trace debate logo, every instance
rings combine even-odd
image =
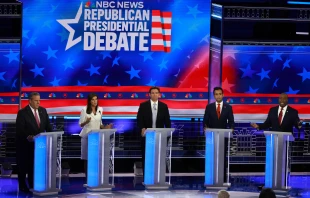
[[[86,51],[94,50],[99,51],[159,51],[170,52],[171,48],[172,12],[166,11],[146,9],[143,1],[139,1],[135,2],[131,1],[99,1],[91,2],[90,0],[85,3],[84,10],[81,2],[74,19],[58,19],[57,22],[61,24],[69,33],[68,39],[65,50],[69,49],[83,41],[83,49]],[[84,28],[73,28],[70,24],[82,24]]]
[[[131,98],[138,98],[138,94],[134,93],[131,95]]]
[[[104,96],[104,98],[111,98],[111,95],[109,93],[105,93]]]

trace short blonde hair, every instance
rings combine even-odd
[[[218,198],[230,198],[230,194],[225,190],[220,190],[218,193]]]

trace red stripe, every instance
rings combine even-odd
[[[30,87],[26,88],[24,87],[22,88],[22,92],[31,92],[35,91],[40,92],[97,92],[101,93],[110,92],[131,92],[129,93],[141,92],[148,93],[151,86],[100,86],[61,86],[57,87]],[[206,92],[206,88],[176,88],[164,87],[160,87],[161,92]],[[155,48],[158,45],[154,45]],[[162,49],[164,49],[162,45]]]
[[[2,92],[1,94],[0,92],[0,96],[10,96],[8,97],[15,96],[19,96],[19,92]]]
[[[160,16],[161,13],[160,10],[152,10],[152,16]]]
[[[277,97],[277,98],[281,95],[279,94],[255,94],[239,93],[225,93],[225,97],[246,97],[244,98],[249,97],[258,97],[256,98],[265,97]],[[310,94],[288,94],[288,96],[293,98],[298,97],[296,98],[303,97],[310,98]]]
[[[151,51],[164,51],[164,46],[162,45],[151,45]]]
[[[14,105],[16,104],[12,105],[0,105],[0,114],[17,114],[17,113],[19,109],[19,105],[18,104]]]
[[[172,25],[171,27],[171,24],[164,23],[158,22],[152,22],[152,28],[160,28],[167,29],[171,29]]]
[[[156,34],[154,33],[151,35],[151,39],[163,39],[163,35],[161,34]]]
[[[170,52],[171,50],[171,48],[169,47],[165,47],[164,51],[166,52]]]
[[[239,104],[237,105],[233,105],[233,112],[237,114],[268,114],[270,108],[275,106],[277,105],[243,105]],[[306,104],[304,105],[292,105],[292,107],[298,110],[299,114],[309,114],[310,110],[310,105]]]
[[[171,41],[171,35],[163,35],[163,40],[166,41]]]
[[[161,17],[165,17],[170,18],[172,17],[172,12],[161,12]]]

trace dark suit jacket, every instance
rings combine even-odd
[[[268,116],[265,122],[261,124],[258,124],[260,130],[265,129],[271,128],[272,131],[292,132],[293,132],[293,127],[295,126],[298,130],[298,124],[300,120],[298,115],[298,111],[296,109],[292,108],[289,106],[287,106],[286,112],[283,118],[281,125],[279,123],[278,118],[278,114],[279,106],[275,106],[277,107],[272,107],[269,111]]]
[[[137,123],[140,130],[144,128],[152,128],[152,111],[151,102],[149,99],[148,101],[141,103],[138,111],[137,118]],[[171,128],[171,123],[170,116],[169,112],[168,107],[165,103],[158,101],[158,109],[156,123],[156,128]]]
[[[228,122],[228,127],[233,129],[234,127],[234,117],[232,108],[229,104],[223,103],[222,111],[221,112],[220,117],[219,119],[217,115],[216,108],[217,108],[215,102],[207,105],[205,111],[203,123],[204,126],[202,127],[215,128],[225,129],[227,128],[227,124]]]

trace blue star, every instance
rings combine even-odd
[[[104,51],[99,53],[102,55],[103,55],[102,61],[103,60],[107,57],[112,58],[110,54],[112,52],[108,51]]]
[[[277,83],[279,79],[278,77],[274,82],[273,84],[273,88],[276,87],[277,87]]]
[[[187,6],[189,10],[187,13],[188,14],[190,14],[194,16],[195,19],[196,17],[197,16],[195,15],[200,14],[204,12],[199,11],[197,7],[198,7],[198,4],[194,7]]]
[[[32,45],[36,46],[35,39],[36,41],[37,37],[32,36],[29,41],[28,41],[26,46],[27,48],[31,46]]]
[[[126,73],[130,74],[130,80],[135,77],[138,78],[139,78],[141,77],[137,74],[142,70],[136,70],[132,67],[134,66],[131,66],[131,70],[130,71],[126,71]]]
[[[138,55],[143,56],[144,60],[144,62],[149,59],[152,60],[153,60],[152,55],[154,52],[143,52],[145,53],[141,53]]]
[[[42,52],[48,55],[47,60],[51,58],[52,57],[57,58],[55,54],[58,50],[53,50],[49,47],[51,46],[48,46],[48,51],[44,51]]]
[[[35,63],[35,68],[30,70],[30,71],[34,72],[34,79],[37,75],[44,76],[42,72],[44,69],[45,68],[39,68]]]
[[[301,90],[293,90],[289,85],[289,91],[285,93],[290,94],[296,94]]]
[[[261,67],[261,72],[256,75],[262,76],[261,77],[261,81],[265,78],[271,79],[270,78],[270,76],[269,78],[268,73],[272,70],[268,70],[266,71],[262,68]]]
[[[210,36],[208,33],[206,36],[205,34],[205,38],[204,36],[199,43],[203,42],[203,41],[207,43],[209,43]]]
[[[63,64],[65,67],[64,71],[65,70],[68,68],[72,68],[73,70],[72,62],[73,64],[74,60],[70,60],[70,58],[66,61],[67,62]]]
[[[174,42],[173,46],[172,47],[172,51],[176,50],[177,49],[182,50],[181,46],[179,45],[183,42],[181,41],[177,42]]]
[[[22,33],[22,37],[25,38],[29,39],[28,35],[29,31],[30,30],[24,30],[23,28]]]
[[[3,76],[3,75],[7,72],[0,72],[0,80],[6,81],[5,80]]]
[[[16,84],[17,80],[16,78],[12,84],[11,89],[16,88]]]
[[[243,68],[238,68],[243,71],[243,73],[242,78],[247,77],[253,78],[253,76],[252,76],[256,71],[251,69],[251,67],[249,63],[245,69]]]
[[[56,79],[58,78],[54,77],[54,80],[49,83],[52,84],[54,86],[59,86],[59,81],[62,79]]]
[[[166,65],[168,61],[166,61],[163,59],[161,63],[162,64],[157,65],[160,67],[160,71],[162,71],[163,68],[167,69],[167,66]]]
[[[302,81],[303,83],[306,79],[310,79],[310,72],[309,72],[304,68],[303,67],[303,72],[302,73],[298,73],[299,76],[302,76]]]
[[[178,77],[178,76],[180,72],[180,68],[179,67],[178,73],[173,76],[177,77]]]
[[[109,76],[110,75],[106,75],[104,79],[103,85],[104,84],[106,84],[104,83],[108,84],[107,80]]]
[[[197,27],[200,25],[197,23],[196,23],[194,24],[190,27],[190,30],[198,31]]]
[[[51,29],[51,27],[50,23],[54,21],[51,20],[47,20],[49,21],[45,21],[43,25],[43,27],[47,27]]]
[[[58,6],[59,5],[55,6],[51,4],[51,8],[52,7],[50,11],[49,12],[51,13],[55,11],[58,7]]]
[[[92,76],[94,74],[102,75],[98,72],[98,68],[99,70],[100,66],[99,67],[95,67],[91,64],[90,68],[89,69],[85,69],[85,70],[90,72],[90,76]]]
[[[23,87],[31,87],[33,85],[26,85],[23,81],[22,86]]]
[[[77,86],[87,86],[89,84],[87,83],[84,84],[79,81],[78,82]]]
[[[118,60],[121,58],[119,57],[115,57],[114,61],[113,59],[112,67],[114,67],[114,65],[119,65]]]
[[[273,54],[274,55],[269,55],[269,58],[270,56],[273,60],[273,64],[276,60],[281,60],[282,61],[281,55],[283,54],[281,53],[277,53],[275,50]]]
[[[289,64],[292,59],[287,59],[283,65],[282,71],[283,70],[287,67],[288,68],[290,68],[290,65]]]
[[[249,87],[249,90],[246,92],[244,93],[256,93],[257,92],[259,88],[255,89],[252,89],[250,85]]]
[[[57,33],[57,35],[61,37],[61,42],[63,42],[63,41],[68,39],[69,33],[64,29],[63,28],[61,33]]]
[[[155,86],[155,85],[157,81],[158,80],[154,80],[153,82],[152,78],[151,78],[149,83],[145,85],[150,86]]]
[[[19,59],[17,57],[19,54],[19,52],[15,53],[11,50],[13,49],[10,49],[10,53],[6,55],[3,55],[8,58],[9,58],[9,63],[13,62],[11,61],[15,61],[19,62]]]

